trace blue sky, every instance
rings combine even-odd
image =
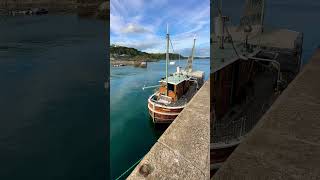
[[[185,56],[190,55],[194,36],[196,35],[196,56],[209,56],[210,50],[210,7],[209,0],[110,0],[110,43],[120,45],[137,48],[142,51],[153,53],[161,52],[161,53],[165,52],[165,45],[166,24],[168,23],[169,27],[169,31],[175,52],[178,52]]]

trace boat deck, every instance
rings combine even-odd
[[[285,50],[292,51],[301,51],[300,47],[302,47],[303,35],[302,33],[285,29],[265,28],[263,33],[261,35],[259,27],[253,27],[253,30],[248,37],[248,42],[253,48],[253,52],[249,53],[244,51],[243,43],[244,45],[246,35],[235,26],[230,26],[232,27],[228,27],[229,33],[231,34],[234,44],[234,49],[231,42],[224,42],[224,49],[219,48],[219,44],[214,34],[213,35],[213,41],[211,51],[211,56],[214,58],[211,62],[211,66],[212,68],[211,73],[214,73],[226,66],[240,59],[239,55],[248,57],[257,55],[260,51],[260,49],[271,49],[275,51],[281,51]],[[237,51],[238,55],[234,52]]]
[[[194,85],[191,85],[188,91],[180,98],[175,102],[173,103],[171,103],[167,106],[185,106],[192,98],[195,94],[196,94],[197,90],[196,84],[192,84]]]
[[[187,92],[180,98],[175,102],[167,104],[161,101],[162,100],[156,100],[158,101],[152,100],[152,101],[158,104],[169,107],[173,107],[184,106],[189,102],[196,93],[197,92],[197,88],[196,84],[192,84]]]
[[[294,49],[296,44],[296,41],[302,33],[290,30],[284,29],[278,29],[270,27],[265,27],[263,32],[261,34],[260,30],[260,26],[255,26],[257,27],[253,27],[253,31],[250,34],[248,38],[248,43],[253,45],[265,47],[271,47],[283,49]],[[244,42],[245,40],[245,36],[244,32],[242,32],[235,26],[231,26],[230,28],[229,26],[229,31],[232,36],[233,40],[237,42]]]
[[[214,42],[212,45],[211,54],[213,61],[212,59],[211,64],[212,70],[211,68],[211,73],[214,73],[218,71],[224,67],[240,59],[233,48],[232,44],[230,43],[225,43],[224,45],[224,49],[219,48],[219,46],[217,42]],[[237,42],[239,43],[234,43],[236,51],[237,51],[239,55],[246,56],[252,56],[256,55],[259,52],[256,48],[255,51],[251,53],[243,52],[243,48],[241,43]]]

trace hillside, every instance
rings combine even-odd
[[[121,46],[117,46],[111,45],[110,48],[110,56],[112,60],[118,60],[137,61],[155,61],[166,58],[166,54],[164,53],[148,53],[140,51],[134,48],[127,47]],[[179,54],[169,53],[170,59],[179,59]],[[187,58],[180,55],[181,60]]]
[[[33,8],[44,8],[49,10],[49,13],[74,13],[80,16],[85,17],[93,17],[108,20],[109,18],[109,0],[105,1],[106,0],[0,0],[0,15],[2,14],[6,15],[9,11],[16,10],[25,10]]]

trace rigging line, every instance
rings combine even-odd
[[[168,41],[170,41],[171,47],[172,48],[173,52],[175,52],[173,46],[171,39]]]
[[[173,53],[175,53],[171,39],[169,39]],[[178,53],[179,59],[179,68],[180,66],[180,53]]]
[[[139,163],[143,158],[140,158],[139,160],[130,167],[118,177],[114,180],[119,180],[120,179],[129,171]]]
[[[171,49],[172,48],[174,54],[175,52],[173,46],[173,44],[170,38]],[[180,67],[180,52],[177,52],[179,57],[179,62],[178,66]]]
[[[226,26],[226,29],[227,33],[230,38],[233,49],[238,57],[240,58],[240,57],[235,47],[233,39],[230,33],[229,32],[228,27],[223,20],[223,24],[225,28]],[[222,17],[222,13],[220,7],[218,7],[218,12],[220,16],[221,17]]]

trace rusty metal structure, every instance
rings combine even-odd
[[[272,29],[263,25],[264,7],[264,0],[246,0],[245,11],[238,26],[231,26],[227,23],[230,20],[227,16],[223,15],[221,9],[217,7],[218,15],[214,21],[214,29],[211,52],[212,59],[211,66],[211,112],[211,133],[210,158],[211,170],[213,174],[228,157],[237,146],[246,136],[272,104],[277,97],[287,86],[300,71],[303,37],[302,33],[284,29]]]

